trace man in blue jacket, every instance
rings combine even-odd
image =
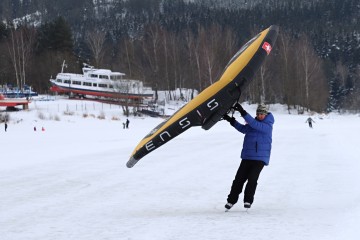
[[[240,194],[246,181],[247,181],[244,194],[244,208],[250,208],[253,202],[259,176],[264,166],[269,164],[270,154],[271,154],[272,134],[274,119],[273,115],[268,111],[266,105],[262,104],[259,104],[256,111],[256,118],[254,118],[244,110],[240,104],[236,104],[233,108],[239,111],[241,115],[245,120],[247,124],[243,125],[234,119],[236,118],[226,115],[222,118],[226,120],[236,129],[245,135],[241,155],[242,160],[239,168],[233,181],[230,193],[227,199],[227,203],[224,207],[228,210],[237,202]]]

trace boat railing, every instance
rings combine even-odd
[[[57,77],[58,76],[70,76],[83,77],[83,75],[82,74],[68,73],[58,73]]]

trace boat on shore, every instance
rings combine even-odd
[[[27,108],[28,110],[30,101],[28,98],[7,98],[2,94],[0,92],[0,107],[6,107],[6,111],[15,111],[19,110],[15,107],[21,105],[25,111]]]
[[[16,87],[12,87],[11,85],[3,85],[5,86],[0,86],[0,94],[1,94],[6,98],[31,98],[35,96],[38,96],[38,93],[32,90],[33,89],[29,86],[25,85],[23,89],[20,89]]]
[[[145,87],[142,81],[138,80],[128,79],[124,78],[125,74],[120,72],[113,72],[107,69],[97,69],[84,63],[83,69],[82,67],[83,74],[67,73],[63,73],[65,62],[63,64],[61,73],[58,73],[55,79],[49,79],[52,85],[50,89],[53,92],[61,94],[68,94],[72,96],[84,97],[91,96],[115,99],[129,99],[135,102],[141,102],[145,98],[153,98],[153,90],[149,87]]]

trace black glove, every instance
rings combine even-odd
[[[245,116],[247,113],[239,103],[236,103],[233,107],[234,109],[240,112],[241,116]]]
[[[223,119],[227,121],[232,125],[234,124],[236,120],[235,119],[234,117],[231,117],[225,114],[223,117]]]

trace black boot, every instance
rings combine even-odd
[[[251,208],[251,203],[245,202],[244,204],[244,208]]]

